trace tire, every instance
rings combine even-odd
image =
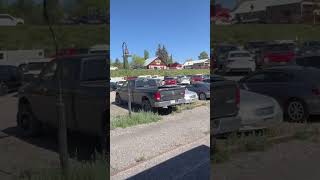
[[[0,96],[5,95],[9,93],[9,89],[7,85],[5,83],[1,83],[0,86]]]
[[[199,100],[206,100],[207,98],[205,94],[206,93],[200,93],[199,96]]]
[[[17,125],[18,127],[21,131],[23,136],[28,137],[33,137],[38,135],[39,134],[41,125],[39,121],[37,120],[36,119],[32,112],[29,104],[27,104],[23,103],[19,105],[19,108],[17,118]]]
[[[142,103],[142,110],[146,112],[150,112],[154,111],[154,109],[151,105],[150,101],[148,100],[143,100]]]
[[[123,103],[123,102],[119,94],[116,94],[115,103],[118,105],[122,105]]]
[[[300,100],[296,99],[293,99],[288,102],[286,106],[285,113],[286,119],[291,122],[302,122],[307,120],[309,116],[307,108],[304,102]]]

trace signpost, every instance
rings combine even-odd
[[[129,52],[127,46],[125,42],[123,42],[122,46],[123,54],[124,70],[128,65],[125,64],[128,63],[128,57],[130,57]],[[128,94],[128,105],[129,117],[131,117],[131,83],[130,83],[128,75],[127,76],[127,80],[128,84],[127,82]]]

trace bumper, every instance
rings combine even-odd
[[[211,127],[211,133],[212,135],[216,135],[221,134],[234,132],[238,131],[241,125],[241,120],[239,116],[232,116],[234,117],[220,118],[212,120],[211,121],[210,125]]]
[[[176,100],[166,101],[156,102],[154,103],[154,107],[158,108],[161,107],[165,108],[169,106],[173,106],[185,103],[185,99],[180,99]]]

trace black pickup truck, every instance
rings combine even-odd
[[[19,89],[19,95],[17,119],[17,124],[23,135],[28,136],[33,136],[38,134],[42,127],[48,126],[54,128],[58,127],[59,120],[57,104],[59,95],[59,82],[62,84],[63,99],[65,107],[65,112],[68,130],[105,138],[108,124],[106,118],[107,106],[106,106],[108,73],[107,64],[107,55],[76,55],[78,56],[59,57],[49,62],[42,70],[39,76]],[[59,77],[62,77],[63,81],[59,81]]]
[[[139,79],[131,80],[125,82],[124,85],[116,90],[116,98],[115,100],[117,104],[121,104],[128,101],[129,96],[128,95],[128,84],[131,94],[131,100],[132,104],[140,105],[144,111],[149,111],[153,110],[154,111],[160,108],[169,108],[176,105],[184,103],[185,87],[176,85],[161,85],[161,80],[155,79],[149,79],[141,78]]]
[[[239,108],[240,102],[240,90],[236,82],[227,80],[220,76],[214,75],[211,78],[211,95],[212,93],[211,100],[211,105],[210,122],[212,135],[218,135],[237,131],[240,127],[241,121],[238,115]]]

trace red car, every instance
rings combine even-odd
[[[294,46],[293,46],[290,44],[268,44],[263,50],[261,56],[260,62],[257,63],[258,66],[270,66],[281,65],[285,65],[291,62],[295,57],[295,53]]]
[[[164,78],[164,85],[176,85],[177,83],[176,79],[175,79],[172,77],[168,77]]]
[[[203,81],[204,79],[203,75],[193,75],[191,78],[191,83]]]

